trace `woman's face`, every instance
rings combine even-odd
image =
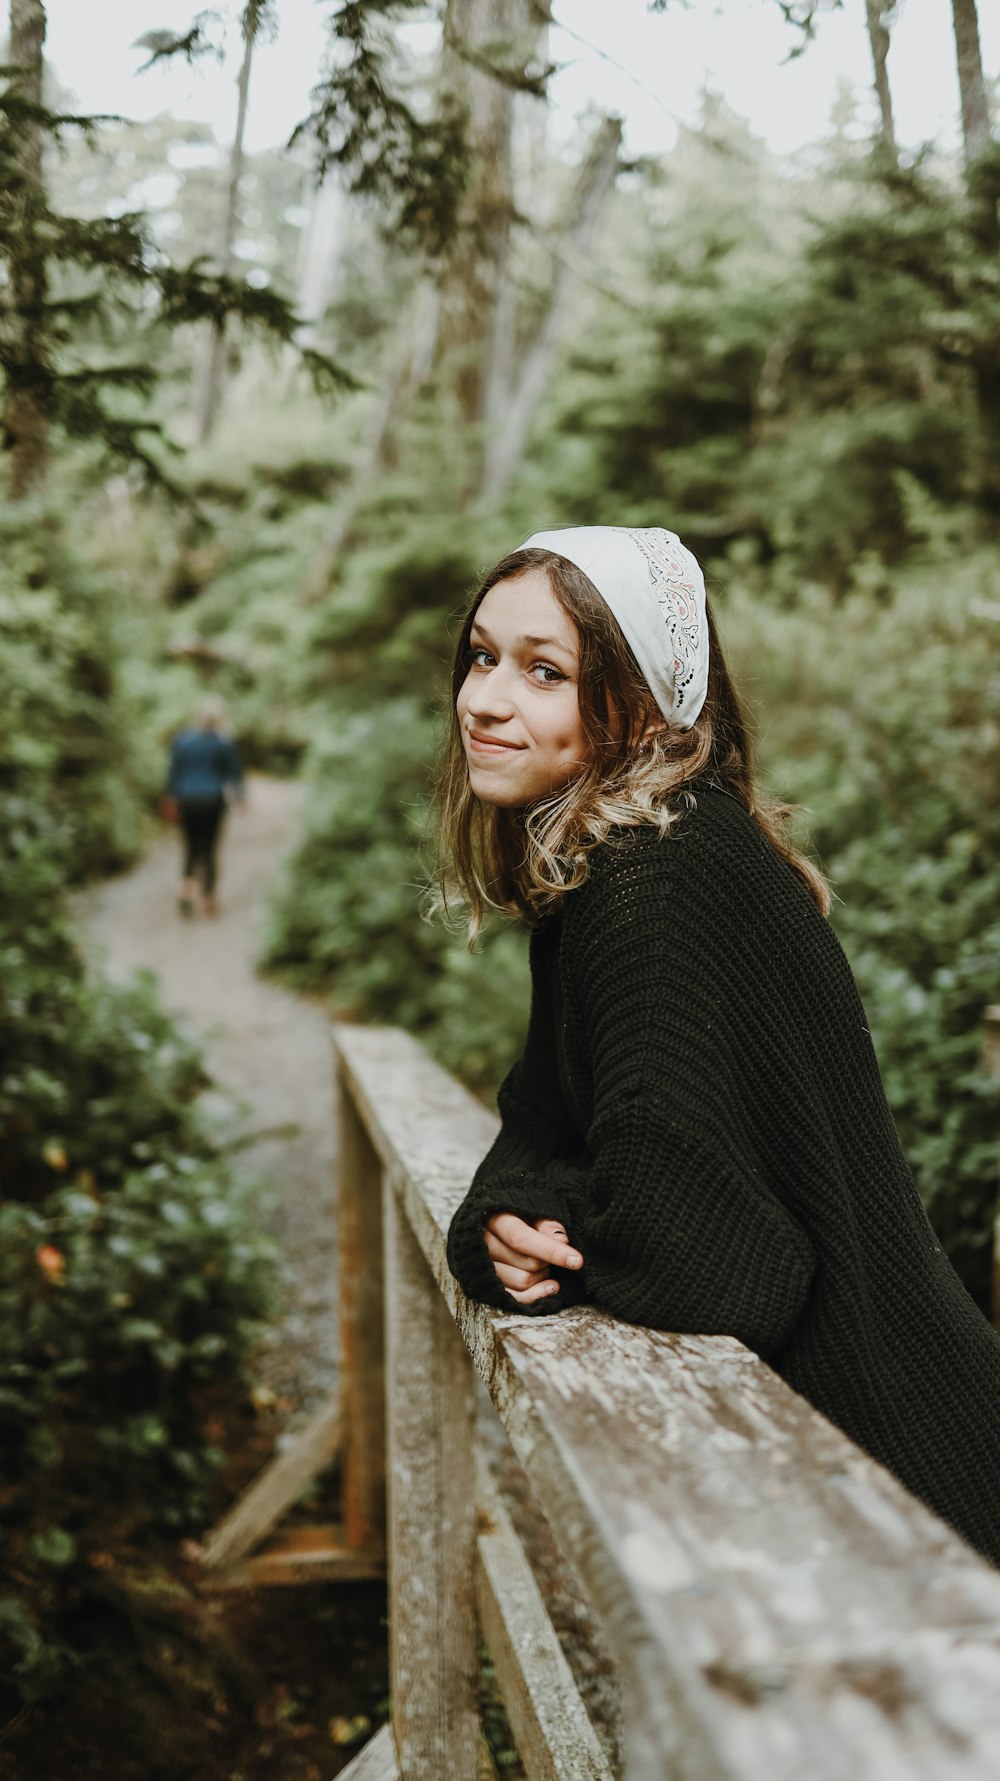
[[[579,638],[576,626],[555,598],[544,570],[534,568],[496,584],[485,595],[477,611],[470,638],[471,663],[456,704],[473,795],[487,803],[521,808],[558,790],[586,764],[589,756],[578,699]]]

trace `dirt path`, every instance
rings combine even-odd
[[[221,851],[220,916],[183,921],[177,912],[178,844],[175,834],[164,834],[133,871],[100,887],[79,905],[84,931],[115,977],[145,966],[158,977],[164,1003],[200,1039],[214,1087],[204,1099],[211,1113],[225,1116],[242,1143],[234,1159],[238,1176],[253,1181],[261,1219],[280,1246],[281,1312],[266,1340],[257,1372],[289,1407],[289,1428],[294,1427],[331,1392],[335,1379],[332,1071],[327,1016],[322,1008],[254,974],[267,895],[298,830],[302,788],[292,783],[251,775],[246,809],[230,816]]]

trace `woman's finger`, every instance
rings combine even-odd
[[[485,1234],[486,1247],[494,1263],[503,1262],[513,1267],[519,1267],[537,1271],[543,1269],[547,1266],[541,1259],[515,1249],[487,1230]]]
[[[507,1289],[512,1299],[521,1304],[530,1304],[541,1298],[559,1295],[559,1283],[546,1279],[525,1290],[517,1290]]]
[[[582,1267],[583,1257],[564,1240],[537,1230],[514,1214],[500,1213],[488,1220],[485,1228],[521,1254],[533,1257],[547,1264],[573,1269]]]
[[[496,1275],[503,1285],[509,1289],[523,1291],[538,1283],[545,1275],[533,1270],[526,1270],[516,1266],[511,1266],[498,1261],[494,1266]]]

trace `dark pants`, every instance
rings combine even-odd
[[[214,892],[216,876],[216,853],[225,807],[225,799],[220,796],[211,798],[192,798],[180,800],[180,816],[185,844],[184,876],[189,878],[197,877],[200,868],[204,894],[210,897]]]

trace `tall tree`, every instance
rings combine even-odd
[[[225,279],[231,276],[239,209],[239,188],[244,166],[244,142],[253,54],[259,32],[269,15],[269,0],[247,0],[241,19],[243,51],[237,85],[238,94],[237,117],[229,161],[225,204],[216,258],[218,274]],[[198,442],[206,442],[214,427],[220,406],[225,360],[225,317],[212,321],[200,394],[198,421]]]
[[[47,143],[63,144],[69,131],[78,131],[99,152],[101,119],[53,112],[42,99],[42,54],[46,22],[44,0],[10,0],[12,52],[19,60],[0,67],[0,373],[8,487],[18,499],[43,481],[50,430],[56,426],[70,438],[92,440],[117,460],[140,464],[150,479],[168,482],[162,455],[150,451],[150,438],[161,432],[145,401],[158,379],[152,332],[159,326],[221,325],[231,314],[272,341],[289,342],[296,336],[299,321],[290,303],[269,288],[257,289],[234,277],[208,273],[201,264],[172,265],[151,250],[144,216],[127,210],[91,218],[54,209],[43,162]],[[320,388],[354,387],[353,378],[326,356],[304,343],[300,353]],[[127,340],[133,357],[122,359],[119,349]]]
[[[314,180],[308,222],[304,231],[297,280],[297,310],[303,321],[299,337],[303,343],[314,344],[319,337],[320,327],[332,297],[343,249],[348,201],[340,171],[332,168],[318,184]]]
[[[513,334],[502,345],[505,356],[501,357],[496,340],[487,388],[488,403],[484,416],[486,432],[480,494],[487,503],[500,499],[508,489],[553,368],[564,328],[567,309],[589,243],[618,172],[622,130],[619,118],[605,118],[598,126],[580,174],[564,228],[552,244],[555,266],[542,314],[529,338],[521,342],[515,355]]]
[[[44,136],[42,113],[43,49],[46,33],[46,15],[42,0],[10,0],[9,20],[11,73],[18,103],[9,192],[11,211],[7,260],[10,295],[4,319],[8,340],[4,426],[9,447],[9,490],[14,500],[23,497],[41,480],[45,466],[48,428],[45,406],[39,383],[46,369],[42,322],[47,292],[46,254],[40,231],[45,205],[43,162]]]
[[[962,127],[966,167],[970,166],[984,152],[991,140],[989,104],[983,72],[976,0],[951,0],[961,101]]]
[[[367,439],[309,574],[309,595],[321,598],[353,533],[359,511],[392,456],[394,435],[412,394],[432,373],[440,376],[469,435],[467,497],[480,488],[483,428],[497,365],[508,358],[515,318],[508,263],[515,215],[511,145],[515,99],[522,94],[544,95],[544,74],[528,74],[547,15],[541,0],[447,0],[436,116],[422,124],[388,90],[384,65],[372,64],[362,36],[358,40],[350,85],[341,74],[330,101],[319,104],[310,122],[321,144],[331,141],[331,120],[346,113],[375,122],[375,137],[389,146],[355,173],[352,189],[390,198],[406,244],[418,247],[418,267]],[[357,164],[358,129],[345,132],[342,120],[329,157],[349,169]],[[355,9],[345,0],[340,15],[344,40]],[[432,176],[435,165],[442,171],[437,190]]]
[[[886,5],[883,0],[865,0],[866,23],[873,63],[874,85],[880,111],[882,143],[894,162],[898,161],[887,61],[890,44],[889,20],[893,10],[892,4]]]
[[[439,357],[450,357],[454,370],[454,388],[462,418],[472,426],[483,423],[491,405],[491,380],[508,358],[514,308],[507,279],[514,209],[511,135],[515,95],[542,22],[529,0],[446,0],[443,81],[459,99],[464,114],[470,172],[457,235],[442,274]]]

